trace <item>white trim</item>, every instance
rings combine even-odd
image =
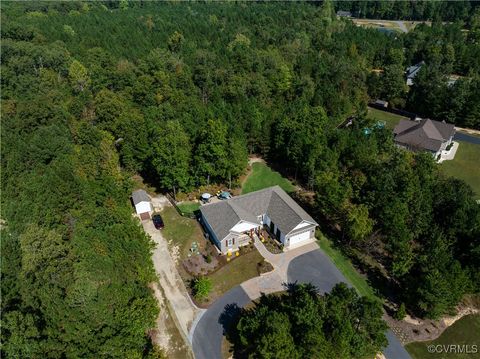
[[[305,220],[300,223],[301,225],[303,222],[308,223],[308,225],[318,226],[318,224],[316,223],[310,222]],[[296,227],[286,234],[287,237],[290,233],[291,233],[296,230],[298,226],[297,224],[297,227]],[[300,228],[306,227],[308,226],[305,226],[307,225],[303,226]]]

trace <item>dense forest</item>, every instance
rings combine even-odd
[[[132,174],[139,173],[164,190],[188,191],[202,184],[235,181],[246,167],[247,153],[258,153],[281,166],[286,172],[316,194],[315,212],[324,225],[341,230],[340,242],[348,248],[375,256],[404,295],[397,299],[422,316],[438,317],[450,311],[464,294],[480,291],[480,211],[467,184],[441,175],[431,156],[402,151],[394,147],[389,131],[377,128],[365,136],[363,129],[373,124],[366,117],[367,102],[380,97],[388,99],[393,105],[465,126],[480,128],[480,11],[467,4],[468,14],[443,16],[406,34],[390,35],[356,26],[349,20],[336,18],[333,3],[175,3],[123,2],[2,2],[1,150],[2,154],[2,353],[7,357],[94,357],[98,355],[139,357],[153,355],[146,332],[153,324],[157,310],[147,284],[155,278],[149,256],[152,245],[132,218],[129,203]],[[410,91],[405,88],[404,67],[422,60],[426,63]],[[450,72],[464,75],[452,87],[443,82]],[[339,130],[338,126],[350,115],[358,118],[351,127]],[[458,5],[437,5],[447,13]]]
[[[254,307],[241,310],[227,335],[233,344],[236,358],[283,358],[287,359],[314,358],[341,358],[345,359],[374,357],[387,343],[385,335],[386,325],[382,318],[382,308],[380,303],[358,296],[355,290],[342,283],[337,285],[327,294],[319,296],[315,288],[309,285],[293,285],[286,294],[263,296],[256,302]]]

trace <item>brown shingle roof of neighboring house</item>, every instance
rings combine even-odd
[[[419,121],[402,120],[395,127],[393,132],[395,136],[394,141],[399,144],[406,145],[412,147],[438,152],[444,142],[449,140],[454,135],[455,131],[454,125],[428,119],[423,119]]]
[[[245,221],[261,225],[257,217],[266,213],[284,234],[288,234],[299,224],[304,221],[317,224],[285,191],[278,186],[274,186],[258,191],[236,197],[220,202],[203,206],[200,209],[203,216],[208,222],[217,237],[220,241],[226,237],[237,223],[241,221]]]

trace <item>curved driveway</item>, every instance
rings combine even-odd
[[[196,359],[222,359],[222,343],[226,325],[228,325],[229,321],[238,311],[252,300],[241,286],[237,286],[229,291],[215,302],[212,305],[200,318],[196,327],[192,328],[193,332],[192,345]],[[295,258],[289,263],[287,273],[288,282],[293,283],[293,282],[304,283],[310,282],[316,286],[321,293],[329,292],[337,282],[343,282],[347,283],[346,279],[321,249],[316,249],[299,256]],[[386,334],[389,343],[384,353],[387,359],[411,359],[408,353],[403,347],[393,333],[389,330]]]

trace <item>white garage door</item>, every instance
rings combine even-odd
[[[304,241],[308,241],[306,240],[310,239],[310,230],[290,237],[290,246],[295,245],[297,245]]]

